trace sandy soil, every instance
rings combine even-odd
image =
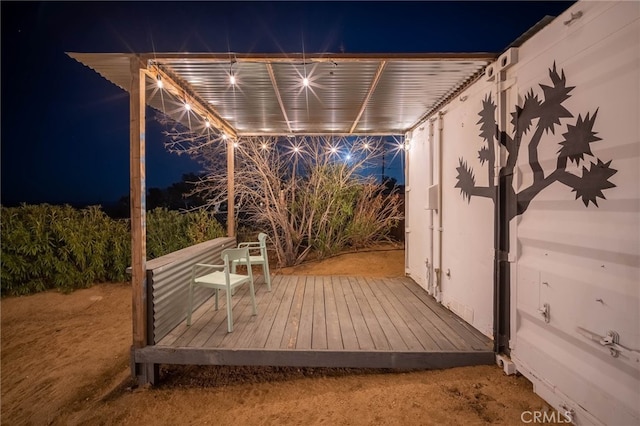
[[[547,405],[532,392],[532,385],[522,376],[506,376],[496,365],[434,371],[400,372],[378,370],[162,366],[162,384],[153,388],[137,388],[129,379],[129,348],[131,340],[131,294],[129,284],[117,284],[102,284],[67,295],[50,292],[19,298],[5,298],[1,302],[1,423],[8,425],[33,424],[127,424],[131,425],[224,424],[342,424],[346,425],[397,424],[409,425],[448,424],[519,424],[522,411],[544,409]],[[371,276],[402,276],[404,251],[388,248],[382,251],[341,255],[322,262],[316,262],[277,272],[305,274],[361,274]]]

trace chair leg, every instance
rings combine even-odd
[[[231,289],[227,288],[226,292],[227,308],[227,313],[228,331],[229,333],[233,331],[233,319],[232,314],[231,293]]]
[[[215,289],[215,310],[217,311],[219,308],[219,295],[218,297],[219,290],[217,289]]]
[[[253,311],[253,315],[257,315],[257,309],[255,297],[255,293],[253,280],[249,280],[250,292],[251,299]]]
[[[263,265],[263,272],[265,276],[265,280],[267,284],[268,290],[269,291],[271,291],[271,281],[269,267],[267,260],[265,258],[265,261]]]
[[[187,317],[187,323],[186,321],[187,326],[191,326],[192,313],[193,293],[193,283],[191,282],[189,286],[188,308]]]
[[[238,263],[237,260],[234,260],[232,263],[231,269],[231,273],[236,274],[237,266]],[[236,290],[235,286],[231,291],[232,293],[230,294],[235,295],[236,291]]]

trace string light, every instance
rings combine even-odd
[[[268,146],[267,144],[263,142],[261,145],[262,149],[265,150],[269,147]]]
[[[222,133],[222,138],[223,140],[227,140],[228,137],[226,133]]]
[[[162,89],[164,85],[161,79],[161,77],[159,74],[157,77],[157,87],[160,89]]]
[[[187,111],[190,111],[191,109],[191,105],[187,102],[185,100],[184,107]]]
[[[230,63],[229,70],[229,81],[231,85],[235,85],[237,81],[232,68],[235,61],[232,60]]]
[[[303,80],[303,85],[304,87],[308,87],[309,85],[309,79],[306,77],[304,77]]]
[[[330,152],[335,154],[337,152],[337,148],[335,147],[331,147],[330,150]]]
[[[238,142],[234,142],[233,144],[234,148],[238,148],[239,145]]]
[[[364,143],[363,148],[366,150],[368,150],[370,147],[369,143]]]
[[[208,118],[206,119],[205,120],[205,124],[206,128],[210,128],[211,126],[211,124]]]
[[[295,153],[298,153],[300,150],[301,149],[297,146],[295,146],[293,150],[294,150]]]

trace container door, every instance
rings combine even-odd
[[[579,2],[521,47],[517,73],[519,93],[518,116],[520,149],[514,176],[514,191],[517,197],[517,214],[511,223],[515,228],[510,256],[514,256],[511,271],[512,312],[511,355],[519,371],[533,382],[535,391],[554,407],[557,414],[565,414],[576,424],[638,425],[640,421],[640,129],[640,2]]]

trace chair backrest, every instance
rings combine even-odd
[[[267,235],[264,233],[260,233],[258,236],[258,240],[260,244],[261,254],[264,258],[265,259],[267,259],[266,244]]]
[[[228,249],[224,249],[221,253],[221,258],[225,261],[225,265],[235,260],[246,259],[246,262],[250,260],[248,248],[230,248]]]
[[[253,279],[252,271],[249,252],[248,248],[244,247],[245,248],[232,248],[226,249],[221,252],[221,258],[223,259],[225,267],[225,272],[231,272],[230,266],[234,260],[242,260],[247,266],[247,274]]]

